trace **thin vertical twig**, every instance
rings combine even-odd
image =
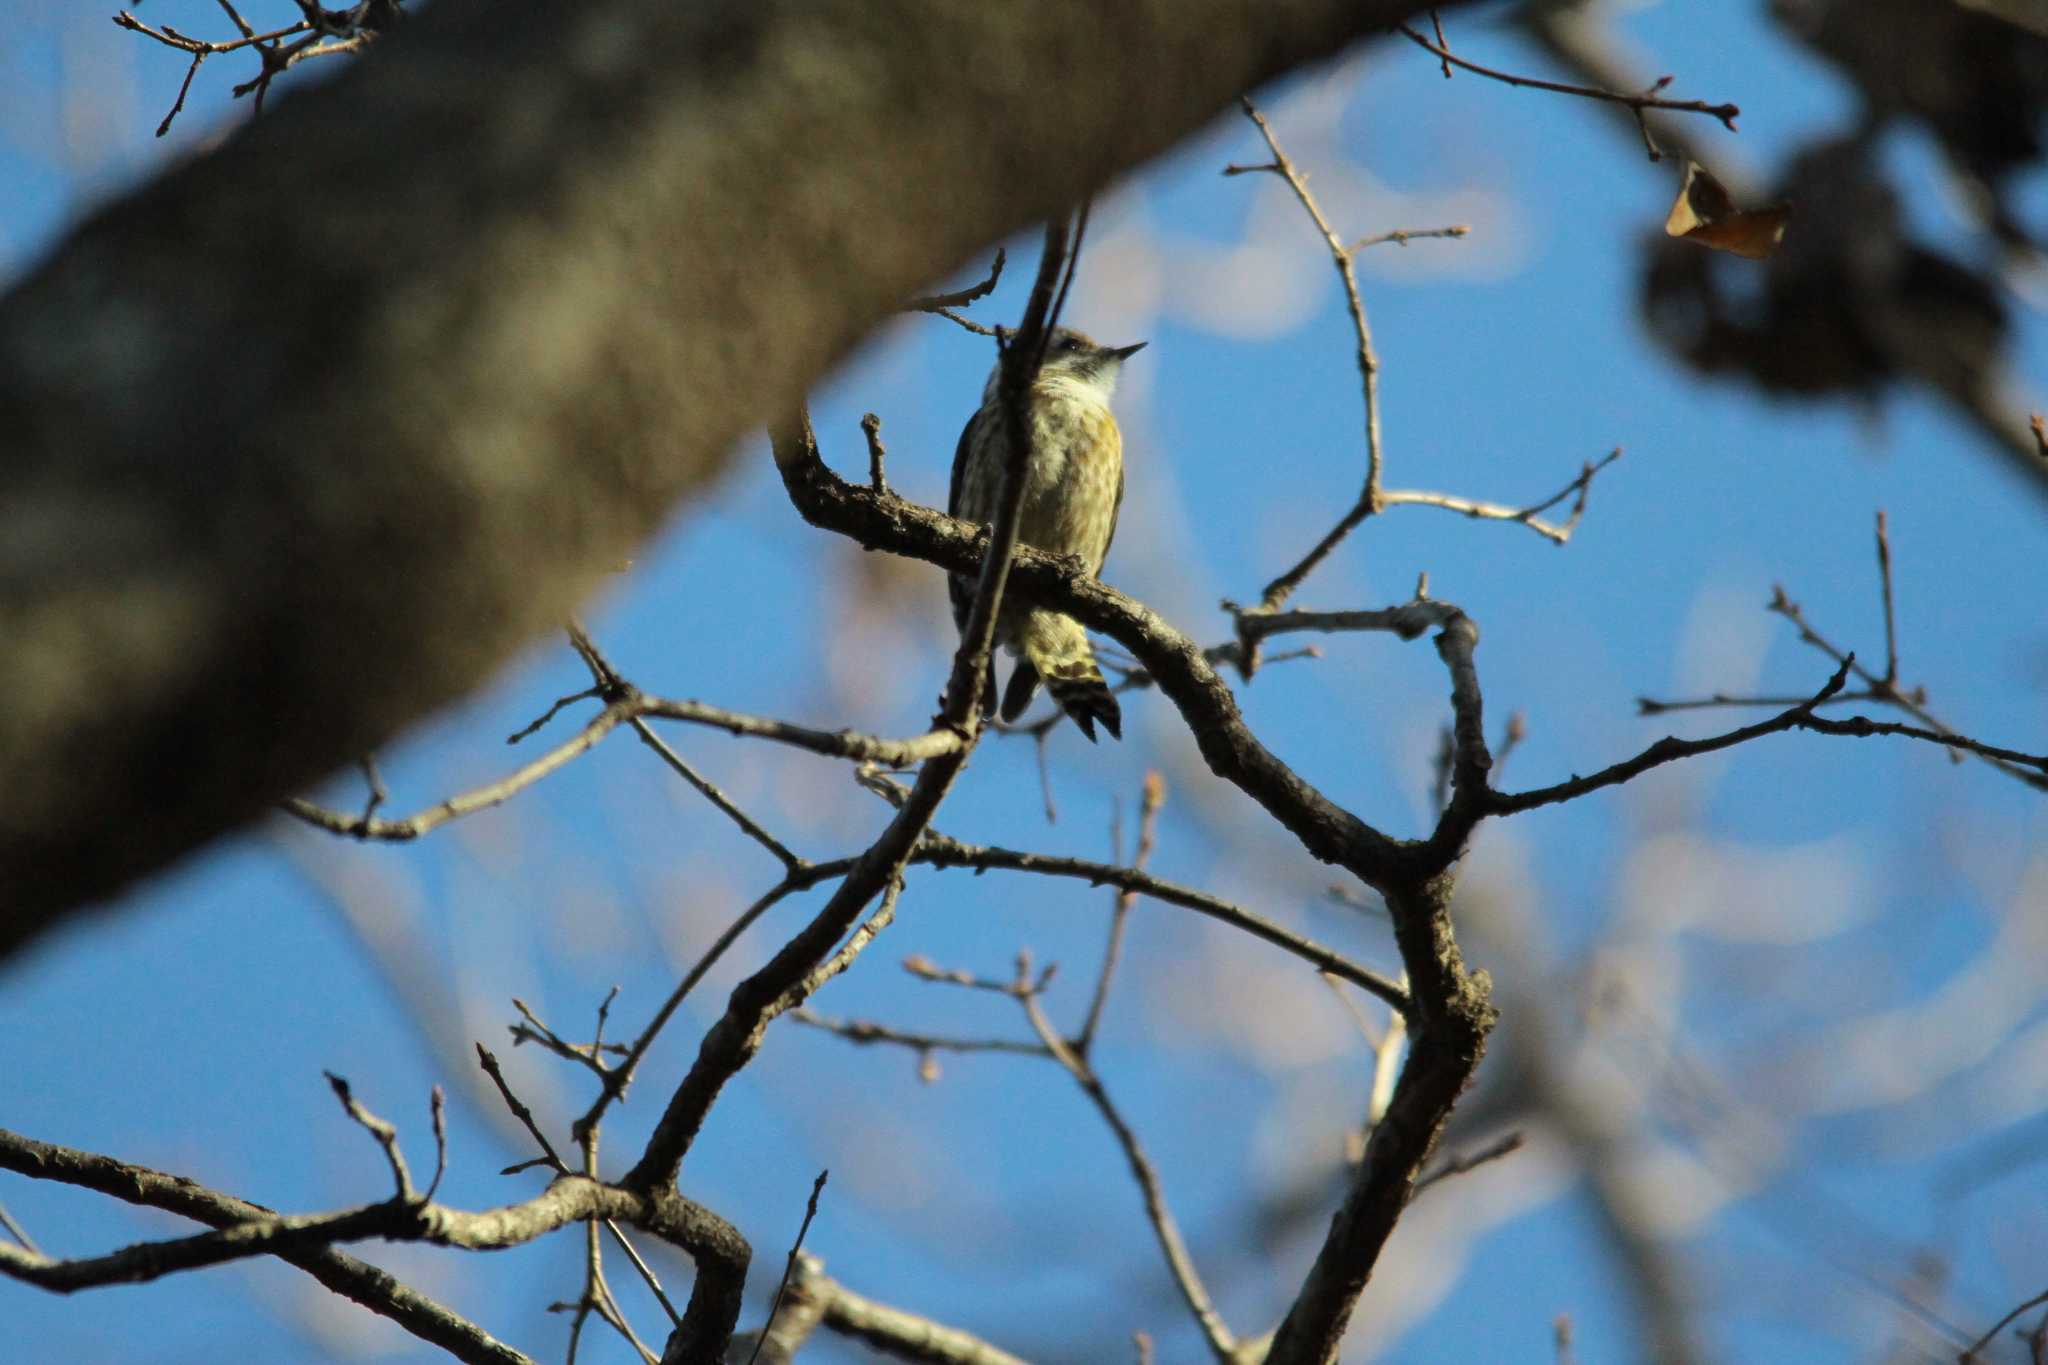
[[[1128,916],[1138,896],[1135,891],[1123,888],[1115,896],[1109,933],[1102,963],[1084,1022],[1074,1041],[1074,1049],[1084,1060],[1089,1056],[1119,959]],[[1165,800],[1166,788],[1163,776],[1156,770],[1149,770],[1145,778],[1141,794],[1139,830],[1131,868],[1136,871],[1144,870],[1155,845],[1158,814]]]
[[[1036,990],[1029,987],[1029,958],[1020,954],[1016,995],[1032,1028],[1057,1062],[1071,1075],[1114,1133],[1138,1184],[1145,1206],[1174,1282],[1218,1361],[1229,1365],[1237,1359],[1237,1342],[1211,1301],[1169,1208],[1155,1168],[1088,1061],[1057,1033],[1039,1005]]]
[[[1305,178],[1281,149],[1268,122],[1247,96],[1240,104],[1265,141],[1273,158],[1271,163],[1255,167],[1226,166],[1225,175],[1264,169],[1283,177],[1325,241],[1344,287],[1347,306],[1356,338],[1356,361],[1361,375],[1367,452],[1366,476],[1359,498],[1338,522],[1298,563],[1268,584],[1262,594],[1262,608],[1277,611],[1308,576],[1359,524],[1379,510],[1383,460],[1378,382],[1379,362],[1359,289],[1353,259],[1308,188]]]
[[[809,1228],[816,1214],[820,1195],[828,1179],[829,1170],[821,1170],[814,1183],[797,1236],[788,1253],[784,1274],[779,1284],[766,1321],[749,1356],[747,1365],[753,1365],[768,1337],[796,1269],[798,1257]]]
[[[1877,556],[1880,573],[1886,648],[1886,670],[1881,681],[1888,686],[1895,684],[1898,676],[1898,656],[1896,636],[1891,550],[1889,545],[1887,513],[1880,508],[1876,514],[1876,536]]]

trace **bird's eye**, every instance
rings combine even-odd
[[[1061,351],[1071,352],[1081,350],[1081,344],[1078,338],[1070,335],[1062,339],[1060,346]]]

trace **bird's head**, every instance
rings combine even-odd
[[[1121,347],[1102,346],[1080,331],[1058,326],[1048,335],[1039,380],[1061,380],[1095,389],[1105,403],[1113,393],[1122,363],[1148,343],[1142,341]],[[999,388],[1002,364],[1000,357],[985,387],[985,399],[993,399]],[[1006,345],[1014,335],[1011,329],[998,327],[997,332]]]

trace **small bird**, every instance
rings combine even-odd
[[[1112,541],[1123,496],[1122,437],[1109,405],[1123,363],[1147,343],[1105,348],[1074,329],[1057,328],[1050,332],[1042,366],[1029,392],[1027,418],[1031,448],[1026,466],[1019,540],[1046,552],[1077,556],[1091,575],[1099,572]],[[1054,699],[1092,742],[1097,721],[1120,740],[1121,716],[1081,625],[1065,613],[1005,603],[999,613],[994,640],[1019,658],[1002,698],[1001,719],[1012,722],[1026,709],[1041,678]],[[962,430],[953,465],[948,512],[967,521],[994,521],[1009,441],[1000,396],[1002,365],[1000,357],[984,388],[981,405]],[[956,626],[964,632],[977,585],[974,575],[951,574],[949,588]],[[983,695],[984,714],[995,711],[994,663],[991,657]]]

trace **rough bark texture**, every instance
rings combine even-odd
[[[0,772],[0,952],[231,828],[466,691],[570,608],[714,474],[740,436],[785,410],[905,295],[1198,128],[1239,92],[1417,9],[1416,0],[1046,0],[1008,7],[941,0],[614,0],[580,5],[444,0],[329,83],[280,101],[254,127],[93,216],[0,303]]]

